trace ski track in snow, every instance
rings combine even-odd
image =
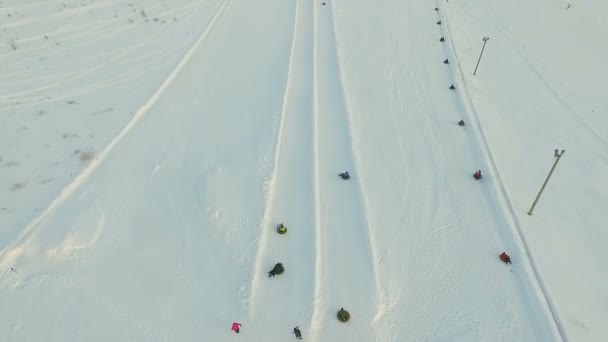
[[[219,7],[212,19],[206,27],[204,27],[197,40],[185,55],[180,62],[160,86],[158,90],[152,96],[138,111],[134,113],[132,118],[129,122],[122,130],[97,156],[82,172],[75,177],[73,181],[64,188],[61,192],[40,215],[32,220],[21,232],[17,238],[0,252],[0,264],[7,266],[12,263],[12,260],[6,260],[8,254],[20,244],[28,239],[38,226],[52,211],[63,203],[79,186],[85,182],[95,169],[99,166],[115,147],[145,115],[155,104],[162,95],[170,86],[183,67],[190,59],[194,53],[208,38],[212,33],[217,23],[221,18],[227,5],[232,0],[225,0]]]
[[[376,300],[377,280],[375,268],[376,263],[363,200],[357,177],[356,159],[351,136],[349,119],[350,113],[341,73],[332,2],[324,6],[316,3],[314,15],[314,94],[315,186],[316,198],[315,211],[317,235],[317,263],[314,307],[310,330],[313,339],[343,340],[346,333],[348,340],[375,340],[372,324]],[[326,325],[339,323],[334,316],[341,307],[347,309],[358,323],[335,329]],[[351,173],[351,180],[344,181],[337,177],[338,173],[346,170]],[[328,250],[332,250],[332,258],[327,258]],[[361,278],[361,274],[367,275],[365,280]]]
[[[490,147],[482,127],[469,93],[467,89],[463,71],[454,46],[450,32],[448,19],[442,7],[436,2],[437,7],[440,8],[440,16],[445,28],[445,34],[447,38],[447,45],[449,48],[446,52],[456,63],[456,68],[450,68],[455,73],[453,77],[462,108],[462,112],[468,114],[471,122],[474,122],[474,132],[480,147],[481,154],[484,157],[493,177],[494,181],[490,182],[493,188],[493,191],[498,200],[497,204],[502,206],[506,217],[511,223],[510,225],[516,241],[520,241],[520,245],[525,253],[532,272],[526,272],[526,276],[531,276],[539,288],[540,294],[546,305],[549,311],[556,330],[562,341],[566,342],[569,340],[560,317],[555,306],[554,301],[548,292],[543,278],[538,269],[538,265],[530,249],[522,229],[511,199],[502,180]],[[536,71],[534,72],[540,77]]]

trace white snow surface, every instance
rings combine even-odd
[[[608,341],[608,270],[601,261],[608,238],[608,101],[604,93],[608,72],[608,2],[600,0],[452,0],[446,1],[272,0],[2,0],[0,10],[0,341],[290,341],[297,325],[307,341]],[[555,159],[553,149],[566,150],[532,215],[526,214]],[[340,323],[335,316],[342,307],[351,313],[350,322]],[[271,279],[267,274],[280,261],[286,272]],[[506,266],[497,256],[505,250],[514,262]],[[486,35],[488,39],[477,73],[473,74]],[[233,321],[243,324],[239,335],[229,330]],[[289,230],[282,236],[274,229],[281,221]],[[471,177],[478,168],[485,174],[480,182]],[[336,175],[345,170],[352,175],[346,182]]]

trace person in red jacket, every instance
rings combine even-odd
[[[231,330],[236,331],[234,332],[238,333],[240,332],[240,328],[241,324],[236,322],[235,321],[232,325],[232,326]]]
[[[504,253],[500,254],[500,259],[507,264],[510,264],[511,262],[510,256],[505,253],[507,252],[502,252]]]

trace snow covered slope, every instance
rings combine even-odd
[[[512,227],[492,186],[492,175],[489,171],[482,182],[473,181],[472,174],[477,169],[488,170],[484,149],[480,146],[473,124],[462,128],[455,123],[461,119],[471,123],[472,119],[455,91],[448,89],[453,82],[451,65],[442,63],[447,58],[451,59],[449,48],[438,39],[445,34],[437,21],[442,19],[438,12],[416,5],[402,6],[398,12],[392,5],[383,6],[356,2],[357,11],[341,8],[338,22],[342,35],[345,76],[349,75],[346,87],[350,99],[362,181],[371,224],[374,228],[375,251],[378,261],[379,292],[376,319],[377,332],[385,339],[399,340],[407,335],[414,340],[551,340],[556,339],[554,325],[537,290],[535,279],[530,277],[528,262],[519,250],[514,273],[496,263],[497,256],[502,250],[515,251],[520,248]],[[366,55],[346,53],[360,45],[367,46]],[[373,31],[359,25],[366,17],[370,27],[384,27]]]
[[[219,5],[218,1],[173,0],[168,2],[103,0],[61,1],[10,0],[0,3],[0,108],[0,238],[0,249],[4,248],[32,218],[42,213],[48,205],[96,155],[100,153],[133,117],[134,113],[154,94],[206,27]]]
[[[608,289],[603,285],[608,277],[608,270],[603,264],[602,257],[608,237],[606,229],[608,200],[608,107],[604,89],[608,74],[608,47],[600,43],[607,34],[608,3],[601,1],[570,1],[570,9],[567,2],[540,1],[466,1],[454,0],[442,6],[449,21],[449,30],[462,67],[467,90],[491,152],[509,209],[528,246],[528,252],[535,260],[538,276],[545,285],[546,293],[553,306],[554,313],[562,322],[562,337],[574,341],[605,341],[608,337],[608,329],[604,323],[608,320]],[[526,215],[553,162],[553,149],[567,150],[531,217]],[[472,76],[484,35],[491,37],[476,76]]]
[[[605,216],[597,211],[606,206],[607,126],[600,84],[608,72],[602,48],[591,42],[603,28],[601,2],[580,1],[567,10],[546,0],[505,4],[498,1],[402,2],[271,0],[83,0],[61,1],[7,0],[0,5],[1,36],[7,44],[0,53],[0,207],[0,341],[283,341],[293,339],[292,328],[297,325],[310,341],[604,341],[608,334],[604,329],[606,290],[600,287],[608,276],[599,264]],[[524,214],[549,168],[554,147],[568,150],[533,217]],[[577,47],[585,64],[563,68],[564,54],[547,60],[542,52],[550,47],[564,51]],[[492,36],[477,77],[470,74],[483,35]],[[286,272],[271,279],[267,274],[276,262],[284,263]],[[335,315],[342,306],[351,313],[351,321],[340,324]],[[513,265],[505,265],[497,259],[502,250],[512,254]],[[229,331],[235,321],[243,324],[240,335]],[[275,225],[285,223],[288,234],[276,234]],[[485,173],[482,182],[471,178],[477,168]],[[346,182],[336,175],[348,169],[352,178]],[[594,72],[577,78],[583,67],[592,67]],[[571,20],[570,33],[561,22]],[[543,27],[530,20],[542,17]],[[598,27],[585,25],[590,17]]]
[[[245,317],[244,297],[259,229],[259,220],[263,211],[263,182],[271,172],[275,121],[280,111],[286,74],[275,70],[287,70],[291,33],[280,29],[289,25],[291,18],[286,15],[294,6],[278,0],[261,5],[235,1],[223,1],[210,8],[212,15],[190,50],[153,96],[135,115],[134,124],[127,126],[54,203],[41,219],[33,221],[2,253],[0,261],[6,271],[2,279],[2,317],[12,317],[2,323],[2,340],[93,341],[124,340],[190,340],[201,338],[218,341],[226,339],[226,321]],[[249,16],[255,10],[276,14],[262,23]],[[9,271],[9,265],[17,270],[16,274]]]

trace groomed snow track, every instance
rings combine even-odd
[[[339,172],[356,169],[349,129],[349,114],[342,83],[335,44],[332,7],[298,0],[295,8],[293,35],[287,82],[279,124],[273,175],[268,183],[267,206],[262,223],[249,301],[251,321],[255,321],[256,330],[266,327],[274,324],[303,326],[310,321],[304,332],[313,339],[374,338],[370,323],[349,328],[346,337],[336,329],[326,327],[335,321],[335,315],[341,306],[348,306],[365,322],[372,322],[375,283],[372,277],[370,283],[362,282],[358,272],[375,275],[373,257],[363,201],[356,176],[345,182],[338,177]],[[283,262],[286,268],[285,274],[270,280],[265,275],[276,262]],[[275,226],[283,222],[289,230],[285,235],[276,234]],[[288,309],[276,298],[284,298],[290,302]],[[284,333],[277,330],[277,340]]]
[[[558,313],[553,300],[547,289],[532,252],[522,230],[522,226],[514,209],[513,203],[500,176],[500,172],[497,166],[489,144],[468,91],[461,64],[458,58],[450,30],[448,17],[444,8],[436,0],[436,5],[440,8],[439,16],[444,24],[443,32],[447,38],[445,51],[447,56],[455,62],[450,69],[456,85],[456,91],[459,97],[461,110],[472,124],[478,146],[488,168],[493,176],[491,184],[496,202],[503,210],[505,217],[510,223],[510,227],[516,242],[524,253],[529,268],[525,272],[531,279],[531,283],[537,283],[539,295],[546,304],[561,340],[565,342],[569,341],[561,319]]]

